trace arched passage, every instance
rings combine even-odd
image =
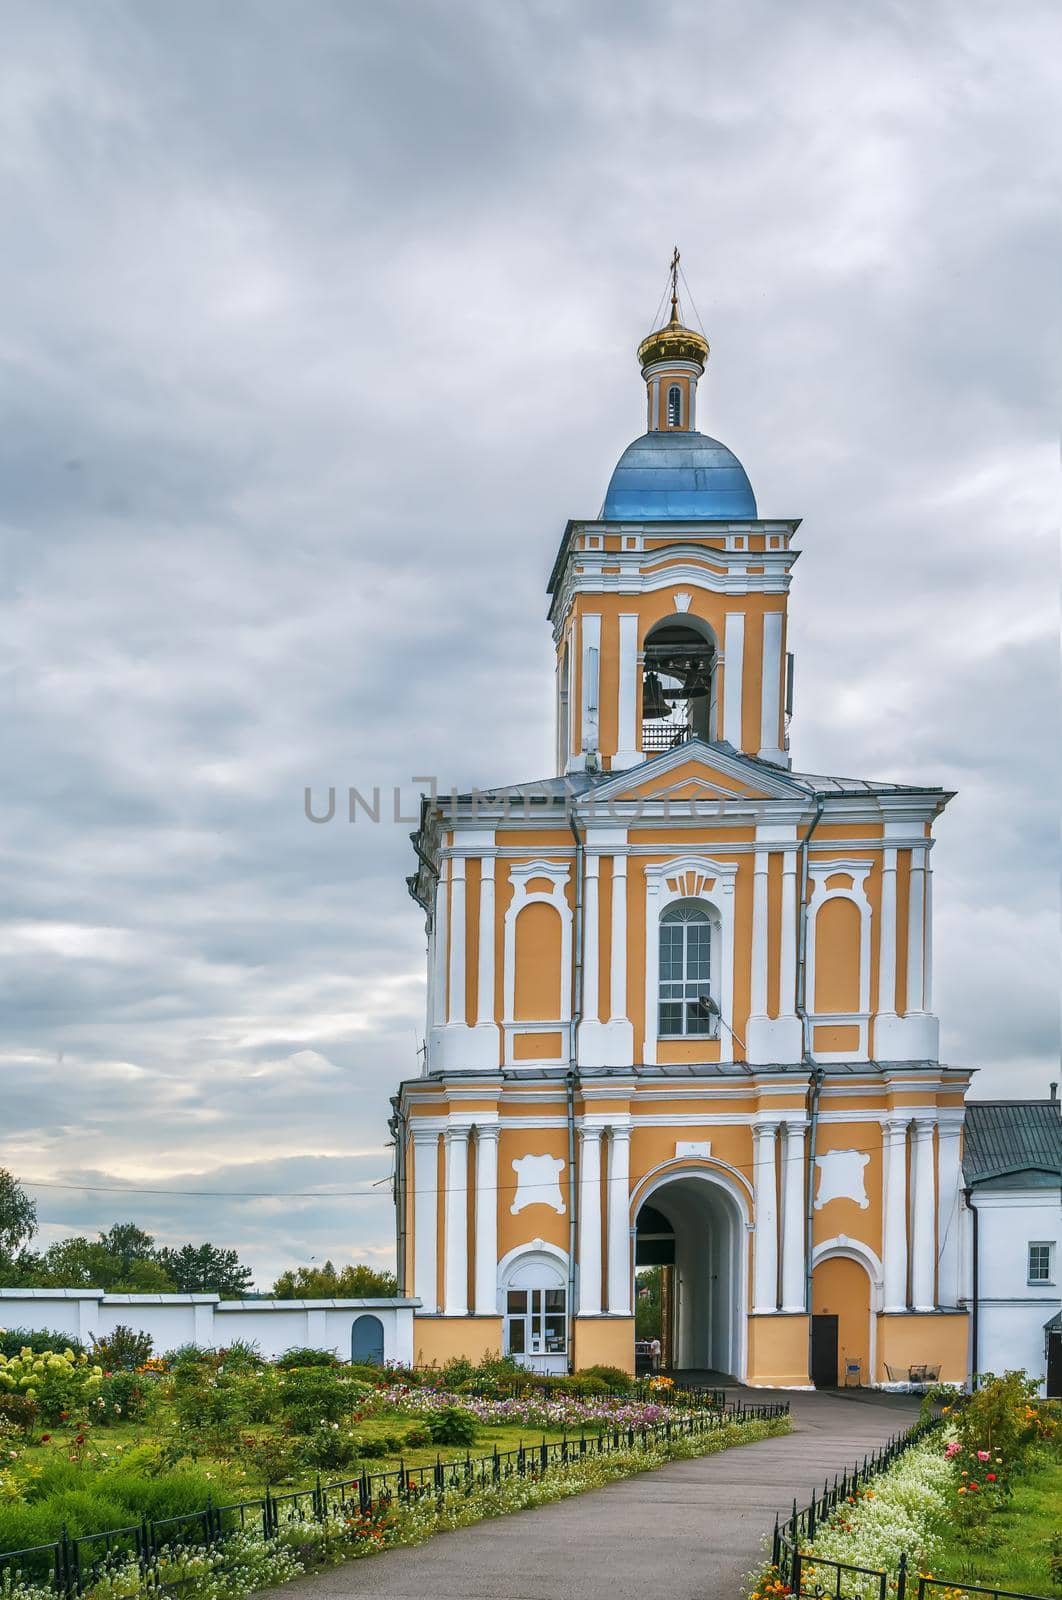
[[[647,1226],[638,1226],[649,1265],[654,1255],[646,1250],[650,1235],[659,1240],[662,1217],[675,1235],[668,1302],[670,1321],[666,1342],[675,1370],[708,1370],[744,1378],[746,1366],[747,1205],[735,1185],[722,1170],[695,1168],[660,1175],[636,1197],[638,1220],[645,1211]]]

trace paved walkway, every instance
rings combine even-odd
[[[794,1430],[789,1436],[740,1447],[710,1457],[681,1461],[573,1498],[433,1537],[426,1544],[363,1559],[273,1592],[290,1600],[337,1600],[366,1595],[392,1600],[739,1600],[743,1576],[761,1561],[761,1536],[773,1526],[774,1515],[810,1498],[812,1490],[912,1423],[918,1403],[903,1396],[841,1392],[792,1394]],[[750,1402],[757,1392],[741,1391]]]

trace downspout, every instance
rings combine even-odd
[[[805,1228],[805,1309],[808,1320],[808,1370],[810,1375],[812,1348],[814,1184],[820,1094],[824,1071],[813,1060],[810,1022],[806,1005],[808,896],[807,889],[807,871],[810,840],[821,820],[825,806],[825,796],[817,793],[815,814],[801,841],[800,850],[800,891],[795,1009],[802,1026],[802,1060],[809,1074],[808,1095],[808,1113],[809,1125]]]
[[[979,1215],[978,1208],[973,1202],[973,1192],[971,1187],[964,1187],[963,1194],[966,1205],[972,1216],[972,1256],[971,1289],[972,1312],[971,1325],[971,1390],[976,1390],[979,1366]]]
[[[388,1125],[395,1142],[395,1170],[393,1184],[394,1199],[396,1210],[396,1277],[399,1296],[404,1297],[406,1292],[406,1119],[400,1108],[400,1096],[393,1096],[391,1100],[393,1113]]]
[[[570,805],[567,811],[569,827],[575,842],[575,898],[573,939],[574,961],[572,1017],[570,1027],[569,1067],[566,1077],[566,1099],[569,1187],[569,1228],[567,1318],[568,1372],[574,1371],[576,1259],[578,1208],[578,1190],[576,1178],[575,1091],[578,1080],[578,1029],[582,1018],[583,988],[583,880],[585,846]]]

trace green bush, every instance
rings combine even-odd
[[[280,1411],[291,1430],[298,1433],[310,1433],[321,1423],[339,1422],[350,1414],[355,1396],[355,1387],[342,1380],[334,1370],[318,1367],[295,1369],[283,1375],[279,1388]]]
[[[256,1372],[261,1370],[266,1364],[259,1348],[255,1342],[236,1339],[227,1346],[220,1349],[216,1353],[220,1370],[232,1373],[239,1372]]]
[[[118,1370],[104,1377],[92,1407],[92,1417],[104,1425],[143,1421],[156,1394],[157,1385],[153,1379],[130,1370]]]
[[[475,1419],[465,1412],[453,1407],[447,1407],[431,1415],[426,1419],[432,1443],[467,1448],[475,1444],[477,1435]]]
[[[326,1367],[333,1368],[340,1366],[339,1358],[334,1351],[317,1349],[308,1347],[292,1347],[284,1352],[277,1360],[275,1364],[281,1371],[296,1368]]]
[[[13,1357],[0,1356],[0,1393],[25,1395],[36,1402],[41,1420],[48,1426],[91,1402],[102,1381],[102,1370],[97,1366],[91,1366],[84,1354],[76,1355],[69,1349],[61,1353],[33,1353],[27,1349]]]
[[[22,1349],[29,1348],[33,1353],[60,1352],[68,1348],[78,1355],[85,1353],[85,1347],[79,1339],[71,1335],[53,1330],[26,1330],[17,1328],[0,1330],[0,1354],[9,1357],[18,1355]]]
[[[188,1366],[200,1365],[215,1360],[215,1352],[190,1342],[163,1353],[162,1359],[171,1371]]]
[[[27,1434],[33,1430],[38,1418],[39,1408],[35,1398],[19,1393],[7,1393],[0,1391],[0,1419],[4,1419]]]
[[[132,1371],[146,1362],[153,1354],[153,1341],[151,1335],[143,1331],[135,1331],[127,1325],[118,1324],[111,1333],[100,1338],[92,1337],[92,1354],[95,1362],[107,1372],[122,1370]]]
[[[300,1463],[300,1450],[298,1441],[272,1432],[258,1435],[244,1434],[238,1442],[237,1449],[240,1460],[252,1474],[269,1487],[288,1481],[295,1473]]]
[[[579,1376],[596,1378],[602,1382],[610,1392],[619,1393],[629,1393],[634,1385],[634,1380],[631,1375],[618,1367],[598,1364],[585,1369]]]
[[[359,1440],[353,1433],[335,1424],[317,1428],[300,1441],[299,1452],[302,1459],[307,1465],[322,1470],[335,1471],[348,1466],[356,1460],[360,1452]]]
[[[433,1442],[429,1428],[421,1424],[416,1424],[405,1432],[403,1443],[405,1447],[410,1449],[425,1448]]]

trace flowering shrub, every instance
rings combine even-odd
[[[152,1356],[153,1342],[151,1335],[143,1331],[135,1331],[128,1325],[118,1324],[111,1333],[100,1338],[92,1337],[92,1356],[105,1371],[127,1370],[134,1371]]]
[[[428,1416],[441,1410],[460,1410],[484,1426],[512,1424],[548,1429],[561,1428],[573,1431],[652,1426],[680,1414],[659,1404],[604,1396],[589,1401],[566,1396],[549,1397],[527,1394],[501,1399],[493,1399],[423,1387],[413,1388],[397,1385],[377,1392],[376,1406]]]
[[[648,1385],[650,1392],[665,1399],[674,1387],[674,1381],[670,1377],[659,1375],[650,1378]]]
[[[99,1389],[103,1376],[102,1368],[90,1364],[86,1354],[75,1355],[71,1348],[59,1353],[35,1353],[26,1347],[15,1357],[0,1356],[0,1394],[20,1395],[36,1403],[40,1417],[46,1423],[56,1423],[62,1415],[83,1406]]]

